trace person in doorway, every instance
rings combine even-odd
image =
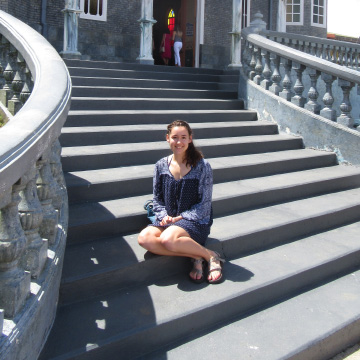
[[[179,25],[177,25],[175,31],[173,32],[173,36],[172,38],[174,42],[174,52],[175,62],[175,66],[181,66],[180,55],[180,50],[181,50],[183,45],[182,42],[182,36],[183,34]]]
[[[155,222],[144,229],[138,236],[138,241],[141,246],[152,253],[160,255],[188,257],[192,259],[193,267],[189,275],[190,279],[198,284],[205,280],[205,260],[208,264],[208,270],[207,281],[212,284],[219,283],[222,279],[222,265],[224,261],[217,252],[208,249],[203,246],[209,234],[213,220],[212,215],[212,193],[213,181],[211,165],[204,159],[202,154],[194,145],[192,137],[192,130],[187,122],[180,120],[176,120],[167,127],[166,139],[173,154],[156,162],[153,183],[153,210],[155,214]]]
[[[160,55],[165,65],[168,65],[169,61],[171,58],[171,39],[170,34],[168,29],[167,32],[163,34],[162,40],[160,46]]]

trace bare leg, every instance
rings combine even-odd
[[[209,259],[216,254],[212,251],[207,249],[193,240],[185,230],[177,226],[171,226],[163,230],[162,228],[152,227],[147,227],[139,234],[138,241],[141,246],[153,253],[160,255],[189,257],[196,259],[202,258],[209,262]],[[214,271],[209,276],[209,280],[215,280],[220,276],[220,272]]]

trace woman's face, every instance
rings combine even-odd
[[[192,141],[192,137],[189,135],[188,131],[185,127],[181,126],[180,127],[176,127],[172,128],[171,133],[166,135],[168,136],[166,137],[172,151],[175,155],[180,154],[185,154],[186,151],[189,145]]]

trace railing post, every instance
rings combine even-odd
[[[302,74],[305,69],[305,66],[299,63],[294,62],[292,67],[296,73],[297,74],[297,78],[294,85],[294,89],[295,95],[291,98],[291,102],[300,107],[304,107],[304,106],[306,100],[302,95],[302,94],[304,90],[304,86],[302,80]]]
[[[39,277],[46,262],[47,258],[48,241],[46,239],[42,239],[39,234],[39,229],[43,219],[43,213],[41,205],[37,195],[36,180],[38,176],[36,168],[34,164],[29,171],[21,178],[19,186],[21,200],[19,204],[19,212],[21,223],[27,239],[27,246],[21,260],[21,264],[23,268],[31,273],[31,277],[35,278]]]
[[[336,121],[336,112],[332,107],[334,100],[332,93],[332,85],[336,78],[330,74],[322,73],[321,76],[322,80],[325,82],[326,88],[326,93],[325,93],[323,98],[323,102],[325,106],[320,112],[320,115],[330,120],[335,121]]]
[[[26,239],[20,223],[20,219],[18,213],[18,205],[20,198],[15,184],[12,189],[9,189],[0,195],[0,287],[2,290],[0,293],[0,308],[4,310],[4,316],[12,319],[23,306],[30,292],[30,274],[19,267],[19,260],[26,246]]]
[[[44,215],[42,223],[40,227],[40,235],[44,238],[48,239],[50,247],[55,245],[56,234],[58,219],[58,215],[53,205],[53,199],[55,195],[54,180],[51,172],[50,161],[50,157],[49,150],[47,150],[38,162],[38,166],[40,167],[39,176],[36,182],[38,195],[40,201],[43,209],[43,215]]]
[[[5,69],[3,73],[4,74],[5,84],[1,90],[0,91],[0,100],[6,108],[8,106],[8,102],[11,98],[13,95],[12,86],[12,82],[14,78],[15,74],[13,61],[14,53],[16,54],[16,49],[11,45],[5,42],[8,41],[3,37],[4,43],[6,47],[7,52],[6,57],[6,62]]]
[[[343,101],[340,106],[341,114],[337,119],[338,123],[348,127],[353,128],[354,126],[354,120],[351,115],[350,113],[352,109],[352,107],[350,101],[350,97],[349,97],[351,89],[353,88],[355,84],[349,81],[346,81],[342,79],[338,79],[338,84],[341,88],[343,92]]]
[[[288,101],[290,101],[292,96],[291,87],[292,87],[292,83],[290,75],[292,66],[292,61],[287,59],[282,59],[282,63],[285,70],[285,75],[283,79],[282,84],[283,89],[279,94],[280,97],[287,100]]]
[[[272,75],[271,79],[273,83],[272,84],[269,89],[271,92],[278,96],[282,88],[280,84],[281,83],[280,66],[280,57],[277,55],[271,55],[272,62],[274,66],[273,74]]]
[[[262,61],[261,48],[257,47],[255,50],[256,54],[256,60],[255,71],[256,75],[254,77],[253,81],[258,85],[260,85],[262,72],[263,70]]]
[[[12,98],[8,101],[8,107],[11,114],[14,115],[21,109],[22,104],[20,101],[20,94],[23,87],[24,82],[22,76],[23,71],[25,68],[25,62],[21,54],[17,53],[17,58],[16,62],[15,75],[12,82],[12,86],[13,94]]]
[[[263,51],[262,49],[262,54],[264,58],[265,62],[263,73],[262,73],[264,78],[261,82],[261,86],[267,90],[269,90],[269,88],[271,85],[271,76],[272,74],[270,64],[270,53],[267,51]]]
[[[310,111],[316,114],[320,114],[320,111],[321,107],[319,103],[317,101],[319,94],[317,90],[317,81],[320,75],[320,72],[314,69],[308,69],[307,71],[309,76],[311,80],[311,86],[308,93],[308,101],[305,105],[305,109]]]

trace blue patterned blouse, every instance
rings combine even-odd
[[[169,165],[171,161],[171,157],[165,157],[158,161],[155,166],[155,171],[153,181],[153,208],[158,223],[167,215],[173,217],[181,215],[186,220],[200,224],[211,226],[212,222],[212,198],[213,178],[211,166],[205,159],[201,159],[183,178],[176,180],[169,170]]]

